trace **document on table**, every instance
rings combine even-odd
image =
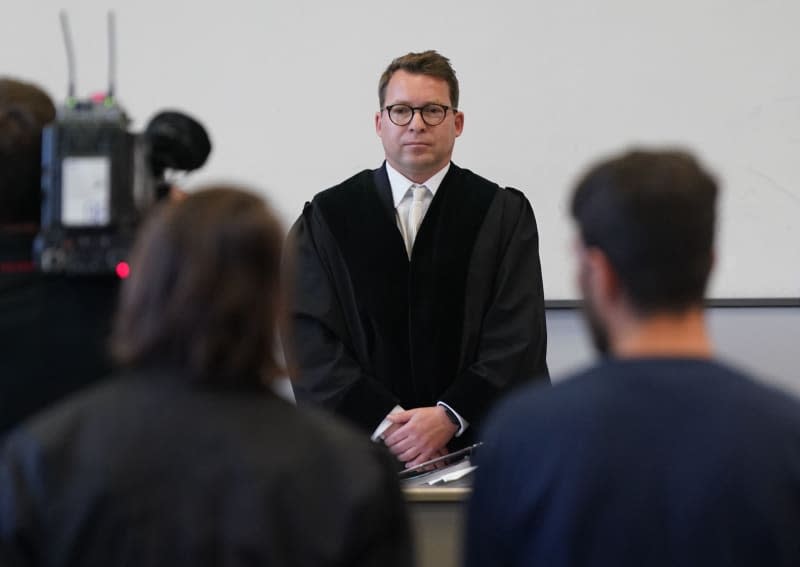
[[[470,457],[474,450],[483,443],[477,443],[473,445],[446,455],[423,463],[413,468],[405,470],[399,473],[401,484],[405,487],[414,487],[442,485],[455,482],[465,478],[478,467],[471,464]]]
[[[436,486],[451,483],[466,477],[478,467],[472,465],[468,457],[453,464],[408,478],[401,480],[402,487],[413,487]]]

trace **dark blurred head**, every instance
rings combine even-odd
[[[586,247],[599,249],[608,259],[631,305],[639,315],[646,316],[656,312],[680,312],[702,304],[712,264],[716,214],[717,185],[713,177],[688,153],[681,151],[632,151],[623,155],[601,162],[590,169],[578,184],[572,199],[571,212],[578,225],[583,243]]]
[[[55,119],[55,107],[47,94],[35,85],[7,78],[0,78],[0,224],[38,223],[40,218],[41,202],[40,190],[41,167],[41,136],[43,127]]]
[[[251,386],[269,381],[280,370],[275,355],[276,324],[280,305],[279,268],[284,231],[275,215],[260,198],[243,189],[216,186],[194,193],[181,202],[166,204],[149,218],[138,238],[131,256],[131,275],[123,284],[111,348],[117,362],[128,367],[166,367],[184,371],[192,380],[224,387]]]

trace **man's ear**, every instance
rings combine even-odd
[[[458,137],[462,134],[464,126],[464,116],[463,112],[457,111],[454,118],[455,136]]]
[[[589,284],[592,288],[596,299],[602,301],[607,304],[613,304],[619,301],[622,294],[622,290],[620,280],[607,255],[598,248],[590,247],[585,249],[585,262],[587,262]]]

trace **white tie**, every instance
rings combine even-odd
[[[427,187],[423,185],[412,185],[413,199],[409,209],[407,225],[407,233],[408,237],[407,248],[409,256],[413,248],[414,242],[426,210],[425,203],[425,199],[428,193]]]

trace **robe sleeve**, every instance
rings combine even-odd
[[[308,204],[290,232],[284,270],[290,273],[292,292],[289,325],[284,337],[286,355],[295,393],[298,403],[310,403],[323,407],[347,418],[371,432],[400,401],[370,373],[366,342],[359,335],[357,304],[344,262],[324,221],[314,210],[313,204]]]
[[[547,339],[542,278],[538,247],[538,232],[535,217],[529,202],[520,192],[507,188],[501,205],[487,217],[488,229],[499,234],[497,242],[500,260],[495,272],[492,266],[479,263],[473,269],[485,278],[492,272],[492,281],[485,286],[488,301],[467,296],[467,305],[484,305],[480,320],[464,322],[470,327],[478,329],[474,341],[474,351],[467,355],[468,362],[441,399],[473,425],[479,423],[497,398],[515,384],[533,379],[548,381],[548,372],[546,361]],[[484,259],[493,245],[477,255]]]

